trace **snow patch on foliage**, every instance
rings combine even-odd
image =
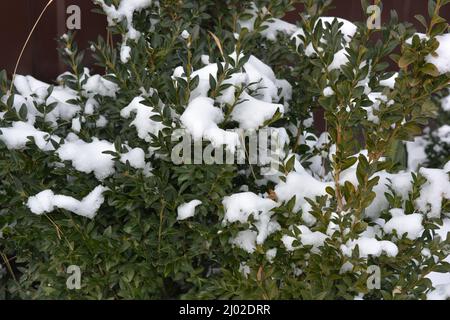
[[[277,18],[271,18],[261,24],[261,26],[265,29],[260,32],[263,37],[271,41],[276,41],[278,34],[285,34],[289,36],[296,32],[299,28],[295,25],[287,22]],[[250,19],[243,20],[239,20],[238,23],[241,29],[247,29],[251,32],[254,31],[254,25],[257,15],[258,9],[253,2],[252,7],[245,12],[251,15]],[[267,12],[267,8],[263,6],[260,10],[265,13]]]
[[[436,286],[436,288],[428,293],[427,296],[427,300],[446,300],[450,299],[450,284],[443,284],[445,285],[440,285]]]
[[[425,151],[426,147],[428,146],[429,142],[422,137],[420,136],[414,138],[414,141],[408,141],[405,143],[407,151],[408,159],[408,170],[418,170],[421,165],[427,161],[427,155]]]
[[[428,180],[422,187],[419,198],[415,202],[416,205],[422,212],[427,213],[430,218],[438,218],[441,216],[442,202],[442,198],[450,199],[450,182],[448,174],[444,170],[436,169],[421,168],[418,172],[422,175]]]
[[[66,142],[56,151],[62,161],[71,161],[75,169],[88,174],[93,172],[97,179],[102,180],[110,176],[115,172],[113,156],[110,154],[103,152],[117,152],[113,144],[105,140],[100,140],[94,137],[91,142],[86,142],[73,135],[69,135]],[[121,161],[125,163],[128,161],[133,168],[140,169],[145,168],[145,154],[143,150],[139,148],[137,148],[121,155]]]
[[[439,45],[435,52],[426,56],[425,61],[432,64],[436,67],[440,74],[444,74],[450,72],[450,33],[446,33],[448,34],[438,35],[434,38],[438,41]],[[425,39],[427,40],[430,38],[425,34],[421,33],[417,33],[413,36],[418,36],[421,40]],[[406,43],[411,44],[414,37],[407,39]]]
[[[237,121],[242,129],[251,129],[260,127],[266,121],[272,119],[273,115],[278,111],[284,114],[284,106],[280,104],[275,104],[262,101],[254,98],[246,93],[242,93],[240,102],[235,107],[231,115],[233,120]]]
[[[226,145],[228,150],[234,151],[240,143],[238,134],[235,132],[230,132],[219,128],[218,124],[224,120],[224,116],[222,110],[219,108],[214,106],[214,99],[203,97],[198,97],[191,101],[180,118],[182,123],[190,133],[195,141],[197,141],[204,138],[211,142],[214,147],[217,147],[222,145]]]
[[[279,224],[271,218],[272,213],[269,211],[278,206],[276,202],[270,199],[262,198],[251,192],[242,192],[225,197],[222,202],[225,209],[225,214],[223,222],[224,225],[236,222],[247,223],[250,216],[252,215],[255,222],[254,224],[258,231],[255,241],[259,244],[263,243],[267,237],[267,236],[276,231],[280,228]]]
[[[30,124],[25,122],[13,122],[11,127],[0,128],[0,140],[6,144],[7,148],[11,150],[24,149],[28,141],[30,141],[28,137],[33,137],[35,143],[37,147],[43,151],[53,151],[54,149],[53,145],[49,140],[54,140],[55,142],[59,142],[60,138],[43,131],[38,130]]]
[[[250,254],[254,252],[256,248],[256,244],[257,232],[252,230],[243,230],[245,231],[240,231],[235,238],[231,239],[230,243],[244,250]]]
[[[390,78],[386,79],[380,81],[380,85],[383,86],[387,87],[391,89],[394,89],[396,80],[398,76],[398,74],[396,71]]]
[[[414,240],[421,236],[424,229],[422,224],[423,216],[420,214],[410,214],[406,215],[402,209],[392,209],[389,211],[393,217],[388,221],[386,222],[383,229],[386,233],[391,234],[395,229],[398,236],[401,237],[406,234],[407,238],[411,240]]]
[[[361,237],[355,240],[349,240],[346,244],[341,246],[342,253],[349,257],[352,255],[352,251],[358,246],[359,252],[359,256],[362,258],[366,258],[369,256],[373,256],[377,257],[383,254],[385,254],[390,257],[395,257],[398,253],[398,248],[393,242],[384,240],[380,241],[374,238],[365,237]]]
[[[450,72],[450,33],[442,35],[436,36],[436,40],[439,42],[439,46],[436,50],[434,55],[431,54],[426,57],[426,61],[435,65],[439,72],[442,74]]]
[[[77,99],[77,93],[73,90],[69,88],[61,86],[54,86],[50,95],[48,96],[50,85],[36,79],[31,76],[25,76],[17,75],[14,81],[14,85],[16,89],[22,97],[20,99],[18,95],[14,97],[19,99],[19,103],[24,101],[29,113],[34,117],[37,115],[43,116],[34,108],[33,103],[44,104],[48,105],[56,103],[55,108],[50,112],[46,114],[45,120],[50,122],[54,125],[56,125],[56,121],[60,119],[67,121],[71,120],[80,110],[80,106],[69,103],[68,101]],[[16,110],[21,107],[22,104],[15,106]]]
[[[248,220],[249,216],[253,214],[255,218],[261,213],[267,212],[276,207],[277,203],[270,199],[262,198],[255,194],[251,192],[242,192],[225,197],[222,202],[225,208],[225,212],[224,221],[232,223],[237,221],[245,224]]]
[[[143,169],[146,167],[145,158],[145,152],[140,148],[134,148],[127,152],[128,153],[123,153],[120,158],[121,163],[129,163],[131,167],[138,169]]]
[[[35,214],[40,215],[46,213],[52,212],[55,208],[64,209],[78,215],[86,217],[90,219],[94,218],[98,210],[104,201],[103,193],[108,190],[106,187],[99,185],[96,188],[80,201],[72,197],[63,195],[55,195],[52,190],[45,190],[29,198],[27,204],[28,208]]]
[[[128,29],[127,35],[129,39],[135,40],[140,37],[140,32],[135,29],[133,25],[133,16],[135,12],[139,11],[148,7],[152,4],[152,0],[121,0],[117,9],[114,5],[109,6],[105,4],[104,0],[96,0],[102,7],[107,16],[108,22],[111,27],[124,20],[126,20],[127,25]]]
[[[121,0],[119,5],[117,8],[113,5],[109,6],[105,4],[104,0],[94,0],[102,6],[104,12],[106,13],[109,26],[113,26],[125,20],[128,29],[123,39],[120,54],[120,58],[123,64],[129,62],[130,56],[131,48],[126,45],[128,39],[135,40],[135,41],[139,39],[141,35],[139,31],[135,29],[133,22],[133,17],[134,13],[142,10],[148,8],[152,4],[153,0]]]
[[[151,117],[158,115],[153,108],[142,103],[145,99],[142,97],[135,97],[128,106],[122,109],[120,113],[121,117],[128,119],[132,113],[136,113],[135,118],[130,124],[130,125],[135,127],[137,131],[138,137],[150,143],[151,139],[150,134],[157,135],[164,127],[163,123],[152,120]]]
[[[265,121],[271,119],[277,110],[283,114],[286,108],[281,104],[272,103],[278,101],[282,98],[286,101],[291,100],[292,88],[287,81],[276,78],[274,73],[270,67],[254,56],[250,56],[248,60],[243,66],[242,72],[233,73],[220,84],[229,86],[223,90],[215,97],[215,101],[222,104],[235,105],[231,115],[232,119],[238,122],[241,128],[248,129],[256,129],[263,125]],[[191,92],[190,99],[191,102],[200,97],[208,97],[208,93],[211,88],[210,81],[211,76],[217,81],[218,75],[218,64],[210,64],[191,73],[191,79],[198,77],[199,83],[197,87]],[[186,79],[182,66],[174,69],[172,77],[176,82],[178,78]],[[240,96],[236,97],[236,89],[244,90]],[[226,63],[221,63],[225,70]],[[248,94],[251,90],[253,95]]]
[[[328,187],[333,187],[333,183],[329,182],[323,182],[316,179],[303,169],[299,163],[299,171],[289,173],[286,178],[286,182],[281,181],[274,189],[279,201],[288,201],[295,196],[295,200],[294,211],[298,211],[302,208],[302,217],[305,222],[309,224],[315,224],[315,218],[309,214],[311,207],[309,203],[304,199],[307,198],[314,200],[316,196],[321,196],[326,195],[325,189]]]
[[[181,204],[177,209],[177,220],[184,220],[188,218],[193,217],[195,214],[195,208],[202,203],[200,200],[193,200],[189,202]]]
[[[88,77],[86,82],[83,87],[88,97],[92,97],[97,94],[103,96],[115,98],[116,94],[120,87],[115,83],[106,79],[99,75],[94,75],[89,77]]]
[[[341,26],[339,29],[343,36],[344,44],[344,48],[336,52],[333,59],[332,63],[328,66],[328,70],[339,69],[349,61],[346,52],[346,48],[353,37],[356,33],[357,29],[356,25],[347,20],[341,18],[331,17],[320,17],[316,22],[316,26],[320,22],[324,30],[328,28],[327,24],[331,24],[336,19]],[[305,45],[302,38],[306,37],[305,36],[304,29],[300,28],[292,35],[291,39],[295,41],[297,48],[301,45]],[[306,56],[311,57],[313,54],[317,53],[314,48],[312,44],[309,44],[304,48]],[[326,46],[325,40],[321,40],[321,45]],[[322,50],[322,48],[320,47],[317,49]]]
[[[312,232],[307,226],[301,225],[296,227],[302,232],[299,236],[299,240],[294,237],[286,235],[283,235],[281,240],[288,251],[293,251],[302,247],[303,246],[311,246],[311,252],[317,253],[321,250],[318,249],[324,245],[325,241],[328,237],[327,235],[321,232],[317,231]],[[293,244],[297,239],[302,246],[294,246]]]

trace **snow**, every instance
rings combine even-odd
[[[80,117],[78,117],[73,119],[72,120],[72,126],[71,128],[74,132],[79,133],[81,129],[81,124]]]
[[[280,19],[274,18],[273,18],[268,21],[264,23],[263,22],[263,26],[267,26],[267,28],[261,32],[261,35],[269,40],[274,41],[275,41],[278,34],[281,33],[290,36],[297,31],[298,27],[295,25],[287,22]]]
[[[316,225],[316,219],[311,213],[311,205],[305,200],[326,195],[326,187],[335,188],[330,172],[326,172],[323,159],[333,154],[333,146],[328,153],[329,134],[325,133],[318,137],[300,131],[299,144],[306,144],[316,152],[311,159],[279,150],[280,159],[285,163],[291,156],[295,156],[294,171],[286,174],[281,172],[235,188],[241,192],[224,197],[222,201],[224,215],[222,223],[223,229],[234,223],[241,228],[229,242],[250,254],[265,242],[269,248],[259,247],[258,251],[271,263],[277,258],[277,249],[272,242],[280,240],[289,252],[308,245],[313,253],[319,253],[327,240],[332,239],[339,228],[338,219],[349,212],[333,213],[328,226]],[[75,170],[94,175],[100,182],[115,173],[116,160],[147,173],[151,170],[144,150],[123,145],[124,152],[116,157],[104,151],[117,152],[113,143],[94,136],[84,141],[75,134],[91,124],[85,121],[85,115],[95,115],[97,128],[105,126],[108,122],[104,115],[96,114],[103,97],[117,98],[120,88],[109,76],[91,75],[85,70],[82,98],[87,98],[84,107],[67,102],[80,98],[78,93],[64,86],[56,86],[49,98],[46,93],[50,86],[31,77],[18,76],[14,82],[17,92],[14,96],[13,107],[18,111],[24,104],[29,112],[27,122],[13,122],[10,127],[0,128],[0,138],[9,149],[23,149],[31,136],[42,151],[54,151],[62,161],[69,161]],[[196,141],[207,139],[215,147],[224,146],[233,151],[242,144],[238,132],[224,130],[224,119],[234,120],[241,129],[259,129],[278,112],[287,113],[292,95],[292,87],[286,80],[278,79],[271,68],[255,56],[251,56],[241,69],[227,77],[222,84],[230,85],[217,96],[210,98],[210,76],[217,80],[218,63],[211,63],[209,55],[201,55],[201,62],[206,66],[192,71],[191,78],[198,77],[200,83],[192,91],[180,117],[173,111],[174,128],[181,124]],[[391,237],[392,241],[381,240],[387,235],[395,233],[400,237],[404,236],[411,240],[417,240],[424,232],[423,217],[440,218],[448,213],[441,211],[442,198],[450,198],[449,161],[442,170],[421,168],[420,172],[427,180],[415,202],[417,211],[408,215],[403,208],[389,209],[391,218],[385,221],[379,215],[390,208],[385,195],[391,189],[406,201],[412,188],[411,172],[417,170],[426,160],[425,148],[429,142],[418,136],[414,141],[405,143],[408,153],[408,170],[396,173],[378,172],[371,177],[380,177],[379,183],[374,187],[375,199],[365,210],[363,218],[372,221],[365,231],[338,247],[349,258],[358,245],[360,258],[384,256],[394,257],[398,255],[397,238]],[[61,209],[93,219],[104,200],[103,193],[108,189],[100,184],[81,200],[68,196],[56,194],[49,188],[29,198],[27,204],[31,212],[39,215]],[[151,135],[158,135],[166,126],[150,118],[159,115],[155,107],[145,105],[145,99],[153,94],[140,87],[141,93],[120,111],[120,114],[144,142],[152,142]],[[141,33],[133,26],[133,14],[159,2],[148,0],[122,0],[118,6],[107,6],[104,0],[97,0],[106,11],[110,26],[121,22],[129,28],[120,46],[120,61],[127,64],[131,57],[131,40],[137,40]],[[61,138],[35,128],[36,117],[41,115],[33,103],[49,103],[57,102],[57,107],[45,117],[56,127],[60,119],[66,121],[71,131],[57,150],[48,142],[49,137],[61,143]],[[269,236],[282,230],[275,209],[295,196],[294,211],[301,214],[302,224],[295,227],[301,230],[297,238],[286,234],[278,234],[267,242]],[[380,86],[386,87],[383,93],[370,91],[367,78],[360,81],[373,105],[365,108],[368,120],[380,124],[377,112],[383,103],[390,106],[386,93],[394,87],[398,73],[390,78],[380,81]],[[264,24],[267,28],[260,33],[268,40],[275,41],[280,33],[291,36],[299,47],[304,30],[274,17]],[[337,69],[349,61],[346,51],[357,29],[353,23],[340,18],[344,47],[336,53],[328,69]],[[435,64],[441,72],[450,71],[450,38],[448,34],[438,37],[440,44],[435,57],[431,55],[425,59]],[[450,274],[431,273],[429,277],[437,289],[428,294],[429,298],[450,298]],[[184,220],[195,216],[197,207],[203,202],[196,199],[177,206],[177,220]],[[356,164],[341,173],[340,185],[348,181],[357,186]],[[444,125],[433,133],[444,143],[450,144],[450,125]],[[176,87],[180,78],[186,79],[183,66],[173,69],[172,79]],[[269,128],[280,135],[283,146],[290,140],[285,128]],[[275,185],[271,198],[248,190],[267,190],[269,181]],[[256,17],[255,13],[252,19],[238,22],[240,27],[252,30]],[[443,239],[450,228],[450,219],[444,219],[444,226],[437,231]],[[344,259],[340,272],[350,272],[355,267]],[[325,83],[322,95],[328,98],[336,93]],[[324,27],[333,21],[334,17],[323,17],[318,20]],[[450,96],[442,100],[443,109],[450,112]],[[251,270],[243,261],[238,269],[246,275]],[[305,49],[305,55],[309,57],[315,53],[310,43]],[[186,40],[191,36],[186,29],[179,36]],[[426,248],[420,251],[424,256],[431,257],[431,251]],[[235,52],[230,55],[235,61],[243,57]],[[312,162],[307,169],[303,168],[300,161]],[[260,167],[269,161],[268,157],[259,161]],[[327,45],[322,38],[320,51]],[[367,149],[355,155],[368,155]],[[239,174],[249,174],[249,170],[241,170]],[[83,138],[90,130],[82,130]],[[353,236],[346,228],[344,234]],[[159,107],[166,108],[161,100]],[[226,62],[218,62],[225,68]],[[286,226],[291,231],[295,226]],[[231,112],[225,116],[224,110]],[[300,123],[292,123],[293,128]],[[56,163],[60,167],[66,164]]]
[[[450,285],[450,273],[448,272],[445,273],[441,272],[429,272],[431,273],[427,274],[426,278],[430,279],[433,284],[433,287],[437,288],[437,287],[445,285]],[[444,262],[450,263],[450,256],[443,260],[446,261]]]
[[[103,0],[96,0],[97,3],[101,4],[103,9],[107,16],[109,25],[113,26],[125,19],[128,27],[127,37],[131,39],[135,40],[140,37],[140,32],[135,29],[133,25],[133,18],[134,12],[139,11],[148,7],[152,4],[152,0],[121,0],[117,9],[113,5],[107,6]]]
[[[283,114],[286,108],[280,104],[273,103],[273,101],[278,101],[283,97],[287,103],[291,98],[292,92],[292,86],[286,81],[281,79],[277,79],[270,67],[254,56],[250,56],[247,62],[244,64],[242,72],[234,73],[221,83],[231,86],[222,91],[220,95],[214,99],[216,103],[233,105],[236,101],[235,93],[237,87],[247,87],[238,99],[238,103],[234,108],[231,116],[235,121],[239,122],[241,128],[248,129],[256,129],[263,125],[265,121],[273,117],[274,113],[278,110]],[[210,76],[217,80],[218,65],[215,62],[195,71],[191,74],[191,78],[199,77],[199,85],[191,92],[190,98],[190,102],[200,97],[206,98],[210,89]],[[182,67],[178,67],[174,70],[172,78],[176,81],[177,78],[185,78]],[[253,91],[251,97],[249,90]],[[224,62],[221,66],[225,67]]]
[[[301,232],[298,239],[294,237],[286,235],[283,235],[281,239],[287,251],[293,251],[302,247],[303,246],[311,246],[311,253],[319,253],[321,247],[324,245],[325,241],[328,237],[327,235],[317,231],[312,232],[309,228],[303,225],[299,225],[301,226],[297,226]],[[301,245],[302,246],[293,246],[293,241],[298,240]]]
[[[423,138],[419,136],[420,137],[415,137],[414,141],[407,141],[406,143],[408,163],[408,170],[418,170],[421,165],[427,161],[427,155],[425,150],[429,142]]]
[[[214,99],[203,97],[197,97],[189,103],[183,114],[181,115],[180,119],[182,123],[193,137],[194,141],[198,141],[204,138],[212,143],[215,148],[222,145],[226,145],[228,150],[234,151],[240,143],[238,134],[235,132],[230,132],[219,128],[218,124],[224,120],[224,116],[222,110],[214,106]]]
[[[83,88],[86,93],[88,97],[92,97],[97,94],[103,96],[115,98],[116,94],[119,89],[118,85],[113,82],[106,79],[99,75],[95,75],[88,77],[87,82],[83,86]]]
[[[437,299],[439,293],[446,285],[449,286],[450,284],[450,273],[431,272],[425,277],[431,279],[433,286],[437,289],[432,295],[436,295],[434,299]],[[436,230],[438,235],[441,237],[441,241],[445,241],[447,239],[447,235],[450,230],[450,219],[446,218],[447,219],[443,219],[443,224],[440,228]],[[450,255],[444,261],[450,264]]]
[[[441,213],[441,206],[442,198],[449,198],[450,194],[450,184],[446,170],[421,168],[419,171],[428,181],[423,185],[418,199],[416,199],[416,207],[422,213],[427,213],[430,218],[440,217]],[[378,176],[380,178],[378,183],[373,190],[377,195],[373,202],[365,209],[365,216],[371,218],[378,218],[382,210],[388,209],[388,202],[384,195],[387,192],[389,192],[388,186],[391,186],[396,193],[402,196],[402,199],[406,200],[412,187],[412,181],[411,172],[407,171],[395,173],[388,173],[383,170],[373,175],[371,178]],[[357,162],[354,166],[342,172],[340,184],[348,181],[357,187],[358,183],[356,176]]]
[[[11,150],[24,149],[26,145],[29,140],[28,137],[33,137],[35,142],[36,146],[43,151],[52,151],[55,149],[50,141],[50,139],[60,142],[60,138],[43,131],[38,130],[33,126],[25,122],[13,122],[11,127],[6,127],[0,128],[0,140],[6,144],[7,148]]]
[[[340,69],[343,65],[347,64],[349,61],[347,54],[346,49],[344,48],[335,53],[333,60],[329,66],[328,65],[328,70],[331,71],[336,69]]]
[[[348,262],[346,262],[342,265],[340,269],[339,274],[342,274],[353,271],[354,265],[351,263],[347,261]]]
[[[378,116],[374,114],[374,111],[379,111],[380,107],[382,103],[387,103],[385,104],[389,105],[393,104],[393,101],[388,101],[388,99],[384,94],[377,92],[373,92],[368,94],[368,98],[370,99],[373,104],[372,106],[364,107],[362,107],[366,110],[367,114],[367,120],[372,122],[378,125],[380,121]]]
[[[238,193],[225,197],[222,202],[225,209],[225,213],[224,220],[232,223],[238,221],[242,223],[246,222],[251,214],[258,215],[258,213],[267,212],[276,207],[277,203],[270,199],[262,198],[255,194],[251,192],[244,192]]]
[[[395,85],[395,82],[398,76],[398,73],[394,73],[394,75],[387,79],[383,80],[380,81],[380,85],[383,86],[387,87],[391,89],[394,89]]]
[[[343,36],[345,42],[350,42],[353,37],[356,33],[357,29],[356,25],[349,21],[345,19],[337,17],[321,17],[317,20],[316,24],[321,22],[324,30],[327,30],[327,23],[331,24],[335,18],[340,23],[342,23],[340,30]],[[300,37],[305,35],[303,30],[300,28],[292,35],[292,39],[296,39],[295,40],[297,47],[303,42]]]
[[[40,112],[36,109],[33,102],[33,98],[29,96],[27,97],[17,94],[12,94],[13,102],[12,106],[18,113],[24,104],[27,109],[27,123],[34,125],[36,118],[37,115],[41,116]],[[6,104],[11,95],[6,94],[2,98],[1,96],[1,101]],[[0,114],[4,114],[6,112],[4,112]]]
[[[202,203],[200,200],[193,200],[189,202],[181,204],[177,209],[178,217],[177,215],[177,220],[184,220],[188,218],[193,217],[195,214],[195,208]]]
[[[116,152],[114,145],[106,140],[100,140],[96,137],[92,138],[92,142],[86,142],[73,135],[69,135],[67,140],[56,152],[62,161],[71,161],[74,168],[77,170],[88,174],[93,173],[98,180],[102,180],[110,176],[115,172],[113,156],[110,154],[102,153],[106,151]],[[125,163],[128,160],[131,166],[137,169],[141,169],[145,167],[144,152],[142,149],[137,148],[121,155],[121,161]]]
[[[437,129],[437,130],[433,132],[433,135],[438,138],[439,142],[439,143],[446,144],[450,145],[450,125],[445,124]]]
[[[436,36],[436,39],[439,43],[439,47],[436,49],[435,53],[437,56],[430,54],[426,57],[426,61],[435,65],[438,70],[440,74],[444,74],[450,72],[450,33],[446,33],[448,34],[440,35]]]
[[[45,120],[51,122],[54,126],[57,120],[61,119],[67,121],[71,120],[80,110],[80,106],[69,103],[66,101],[77,99],[77,93],[72,89],[61,86],[54,86],[51,96],[47,97],[48,93],[47,91],[51,86],[30,76],[26,76],[16,75],[14,82],[14,86],[22,98],[17,95],[15,97],[23,101],[27,107],[28,111],[32,116],[41,115],[33,106],[33,102],[36,102],[40,104],[44,103],[48,105],[56,102],[56,107],[50,112],[46,116]]]
[[[136,30],[133,24],[133,17],[134,13],[142,10],[148,7],[152,4],[153,0],[121,0],[119,5],[117,8],[113,5],[107,6],[104,0],[94,0],[102,6],[103,10],[107,16],[109,26],[113,26],[125,20],[127,27],[127,33],[123,36],[120,53],[120,58],[122,63],[127,63],[130,58],[131,48],[127,44],[127,40],[130,39],[136,41],[140,38],[141,34],[138,30]]]
[[[89,115],[95,114],[94,113],[97,108],[98,108],[99,104],[94,98],[90,97],[91,98],[88,98],[85,104],[84,110],[84,114]]]
[[[285,235],[283,235],[281,239],[281,240],[287,251],[293,251],[297,249],[298,249],[298,247],[294,247],[293,244],[293,242],[297,240],[297,239],[291,236]]]
[[[98,128],[102,128],[106,126],[108,122],[108,121],[102,114],[101,116],[100,114],[99,119],[96,120],[96,127]]]
[[[191,91],[190,101],[198,97],[207,97],[210,89],[210,84],[209,80],[211,75],[217,80],[218,67],[216,63],[206,65],[202,68],[192,72],[191,77],[192,78],[198,77],[199,81],[198,85],[195,89]],[[223,84],[228,84],[232,86],[222,91],[220,95],[216,99],[218,102],[232,104],[235,99],[235,94],[236,86],[239,86],[248,82],[247,77],[244,73],[233,73],[230,78],[223,81]],[[179,78],[186,79],[182,72],[184,72],[182,67],[176,67],[173,73],[173,79]],[[225,67],[224,62],[221,66]]]
[[[271,41],[275,41],[279,33],[288,35],[289,36],[296,32],[299,28],[295,25],[287,22],[277,18],[271,18],[263,23],[262,22],[262,27],[266,28],[260,32],[263,37]],[[238,23],[241,29],[247,28],[250,31],[254,31],[254,25],[258,12],[258,8],[252,2],[252,8],[245,12],[252,15],[251,19],[243,20],[239,20]],[[264,7],[260,9],[265,13],[268,9]]]
[[[373,189],[377,196],[369,206],[365,210],[365,217],[372,218],[378,218],[382,210],[388,209],[388,202],[384,195],[385,192],[388,192],[389,179],[391,179],[392,175],[385,172],[386,171],[381,171],[370,178],[377,176],[381,177],[378,183]],[[356,169],[350,168],[343,172],[340,183],[342,185],[346,181],[348,181],[357,187],[358,183],[356,176]],[[409,180],[410,182],[411,177],[410,175],[406,175]]]
[[[266,259],[271,263],[273,262],[277,254],[277,248],[273,248],[266,251]]]
[[[352,251],[358,246],[359,252],[359,256],[362,258],[367,258],[369,255],[377,257],[383,254],[385,254],[390,257],[395,257],[398,253],[398,247],[393,243],[389,241],[380,241],[374,238],[365,237],[361,237],[355,240],[349,240],[346,244],[341,246],[342,253],[349,257],[352,255]]]
[[[256,240],[257,234],[255,231],[251,230],[243,230],[245,231],[240,231],[235,238],[231,240],[231,243],[236,246],[242,249],[251,254],[256,250]]]
[[[327,235],[317,231],[312,232],[308,227],[304,226],[298,226],[301,232],[300,236],[300,243],[304,246],[312,246],[311,252],[317,253],[319,247],[323,246],[325,241],[328,237]]]
[[[104,140],[100,140],[97,138],[93,138],[92,142],[88,143],[80,139],[76,139],[65,143],[57,150],[57,152],[61,160],[66,161],[71,161],[76,170],[86,173],[94,173],[97,179],[102,180],[114,173],[114,163],[112,155],[102,153],[105,151],[110,151],[115,152],[115,149],[112,143]]]
[[[277,110],[284,114],[284,106],[280,104],[275,104],[262,101],[258,100],[251,96],[244,92],[241,96],[242,102],[235,106],[231,115],[233,120],[238,121],[240,128],[247,129],[256,129],[263,125],[265,121],[272,119]]]
[[[425,61],[432,64],[436,67],[440,74],[444,74],[450,72],[450,33],[445,34],[436,36],[436,40],[438,41],[439,45],[435,52],[426,56]],[[427,35],[422,33],[415,33],[421,40],[425,39],[427,40],[429,39]],[[407,39],[406,43],[412,45],[412,37]]]
[[[277,80],[275,75],[271,68],[255,56],[251,55],[247,62],[243,67],[248,78],[248,83],[245,84],[255,83],[249,86],[250,89],[257,91],[256,99],[262,100],[266,102],[273,102],[271,101],[278,98],[278,88],[276,84]]]
[[[258,230],[257,238],[255,239],[258,244],[262,244],[265,240],[267,236],[276,231],[280,228],[279,224],[275,221],[271,219],[271,214],[270,210],[278,206],[276,202],[270,199],[262,198],[251,192],[241,192],[225,197],[222,202],[225,212],[223,223],[224,225],[235,222],[246,223],[251,215],[252,215],[255,221],[255,225]]]
[[[131,47],[124,44],[121,45],[120,54],[120,58],[121,62],[125,64],[126,63],[131,59]]]
[[[335,53],[334,59],[328,68],[330,70],[338,69],[348,62],[348,58],[346,55],[346,48],[353,37],[356,33],[357,29],[356,25],[352,23],[347,20],[341,18],[331,17],[322,17],[317,20],[316,24],[320,22],[325,30],[327,29],[327,23],[332,23],[334,19],[337,19],[339,23],[342,23],[340,30],[343,36],[344,44],[344,48]],[[300,28],[292,35],[291,39],[295,41],[297,48],[302,44],[303,44],[303,40],[300,38],[305,36],[304,30]],[[305,49],[305,56],[311,57],[315,52],[312,44],[308,44]],[[325,41],[321,40],[322,46],[326,45]],[[319,51],[323,48],[319,47]]]
[[[409,240],[414,240],[420,237],[424,229],[422,225],[423,216],[417,213],[405,215],[403,209],[391,209],[390,211],[392,218],[388,221],[386,223],[383,228],[386,233],[391,234],[395,229],[399,237],[401,237],[405,234]]]
[[[181,32],[181,37],[185,40],[187,40],[188,39],[190,35],[188,31],[187,30],[183,30],[182,34]]]
[[[450,112],[450,95],[448,96],[447,96],[441,100],[441,107],[444,111],[449,112]]]
[[[212,62],[210,62],[210,58],[209,55],[207,55],[203,54],[202,56],[201,54],[201,60],[202,64],[207,65],[208,65]]]
[[[247,262],[241,262],[239,268],[239,272],[246,278],[248,278],[248,276],[251,272],[251,271],[250,267],[245,263]]]
[[[90,219],[94,218],[98,210],[104,201],[103,193],[108,189],[106,187],[99,185],[96,188],[80,201],[72,197],[54,194],[52,190],[45,190],[29,198],[27,204],[28,208],[35,214],[40,215],[46,213],[52,212],[55,208],[64,209],[78,215],[86,217]]]
[[[430,218],[438,218],[441,216],[442,198],[450,199],[450,183],[448,175],[444,170],[439,169],[435,169],[422,168],[418,171],[422,175],[428,180],[422,187],[419,198],[415,199],[415,203],[420,212],[427,213]]]
[[[427,300],[446,300],[450,299],[450,284],[446,284],[444,285],[438,285],[435,290],[433,290],[427,294]]]
[[[325,97],[329,97],[335,94],[335,93],[332,88],[328,86],[329,87],[324,88],[323,93],[323,94]]]
[[[302,208],[309,208],[309,204],[306,202],[305,198],[315,199],[316,196],[321,196],[326,194],[325,188],[329,186],[331,187],[334,185],[330,182],[323,182],[318,180],[313,177],[302,168],[301,167],[299,172],[292,172],[287,175],[286,182],[281,182],[276,186],[274,190],[277,195],[279,201],[289,201],[292,197],[296,196],[294,211],[298,211]],[[303,214],[305,214],[304,210]]]
[[[357,26],[351,22],[345,19],[337,17],[320,17],[318,21],[321,21],[324,28],[324,29],[328,29],[326,23],[332,24],[332,22],[336,19],[341,24],[342,22],[342,26],[339,28],[344,38],[345,43],[346,42],[350,42],[354,35],[356,34],[357,30]]]
[[[138,169],[144,169],[146,165],[145,160],[145,152],[140,148],[134,148],[128,152],[121,155],[120,161],[124,163],[129,163],[131,167]]]
[[[149,119],[153,116],[158,115],[153,108],[142,103],[145,99],[142,97],[135,97],[128,106],[122,109],[120,113],[121,117],[128,119],[133,112],[136,113],[135,118],[130,124],[130,126],[133,126],[137,129],[138,137],[150,143],[151,139],[150,134],[157,135],[164,127],[163,123]]]

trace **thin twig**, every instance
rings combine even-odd
[[[14,70],[10,87],[10,94],[12,91],[17,71],[19,65],[24,52],[33,33],[37,25],[41,19],[43,15],[47,9],[54,1],[55,0],[49,0],[48,2],[41,12],[39,16],[35,22],[29,34],[28,35],[26,40],[22,48],[16,63]]]
[[[14,273],[12,268],[9,262],[9,260],[7,256],[1,251],[0,250],[0,255],[2,258],[8,270],[8,271],[12,277],[15,282],[17,282],[17,280]]]

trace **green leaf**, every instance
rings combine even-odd
[[[405,69],[406,68],[416,60],[416,56],[412,52],[408,51],[401,56],[398,62],[398,64],[401,69]]]
[[[440,74],[438,70],[435,65],[434,65],[430,63],[426,63],[424,66],[419,69],[420,71],[421,72],[430,75],[434,77],[438,77]]]
[[[423,15],[418,14],[418,15],[413,16],[423,25],[426,30],[428,28],[428,24],[426,20]]]

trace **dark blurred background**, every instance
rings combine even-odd
[[[106,21],[105,16],[92,12],[94,6],[91,0],[54,0],[37,27],[25,52],[18,70],[18,74],[30,74],[44,81],[50,81],[66,70],[61,62],[55,49],[57,45],[56,38],[67,32],[66,27],[66,20],[68,16],[66,12],[67,7],[73,4],[78,5],[81,9],[81,30],[77,31],[76,41],[81,49],[88,47],[88,42],[96,39],[97,35],[102,35],[106,38]],[[0,69],[6,69],[11,74],[22,46],[35,21],[49,0],[0,0],[0,38],[2,42],[0,49]],[[427,0],[383,0],[383,20],[388,18],[390,10],[395,9],[399,16],[400,21],[409,21],[415,24],[420,32],[421,27],[413,16],[419,14],[427,15]],[[363,17],[360,0],[334,0],[335,9],[328,15],[345,18],[351,21],[361,21]],[[298,12],[292,12],[286,15],[286,20],[294,23],[298,18]],[[450,5],[443,9],[442,16],[448,20],[450,16]],[[87,60],[88,65],[92,62]]]

